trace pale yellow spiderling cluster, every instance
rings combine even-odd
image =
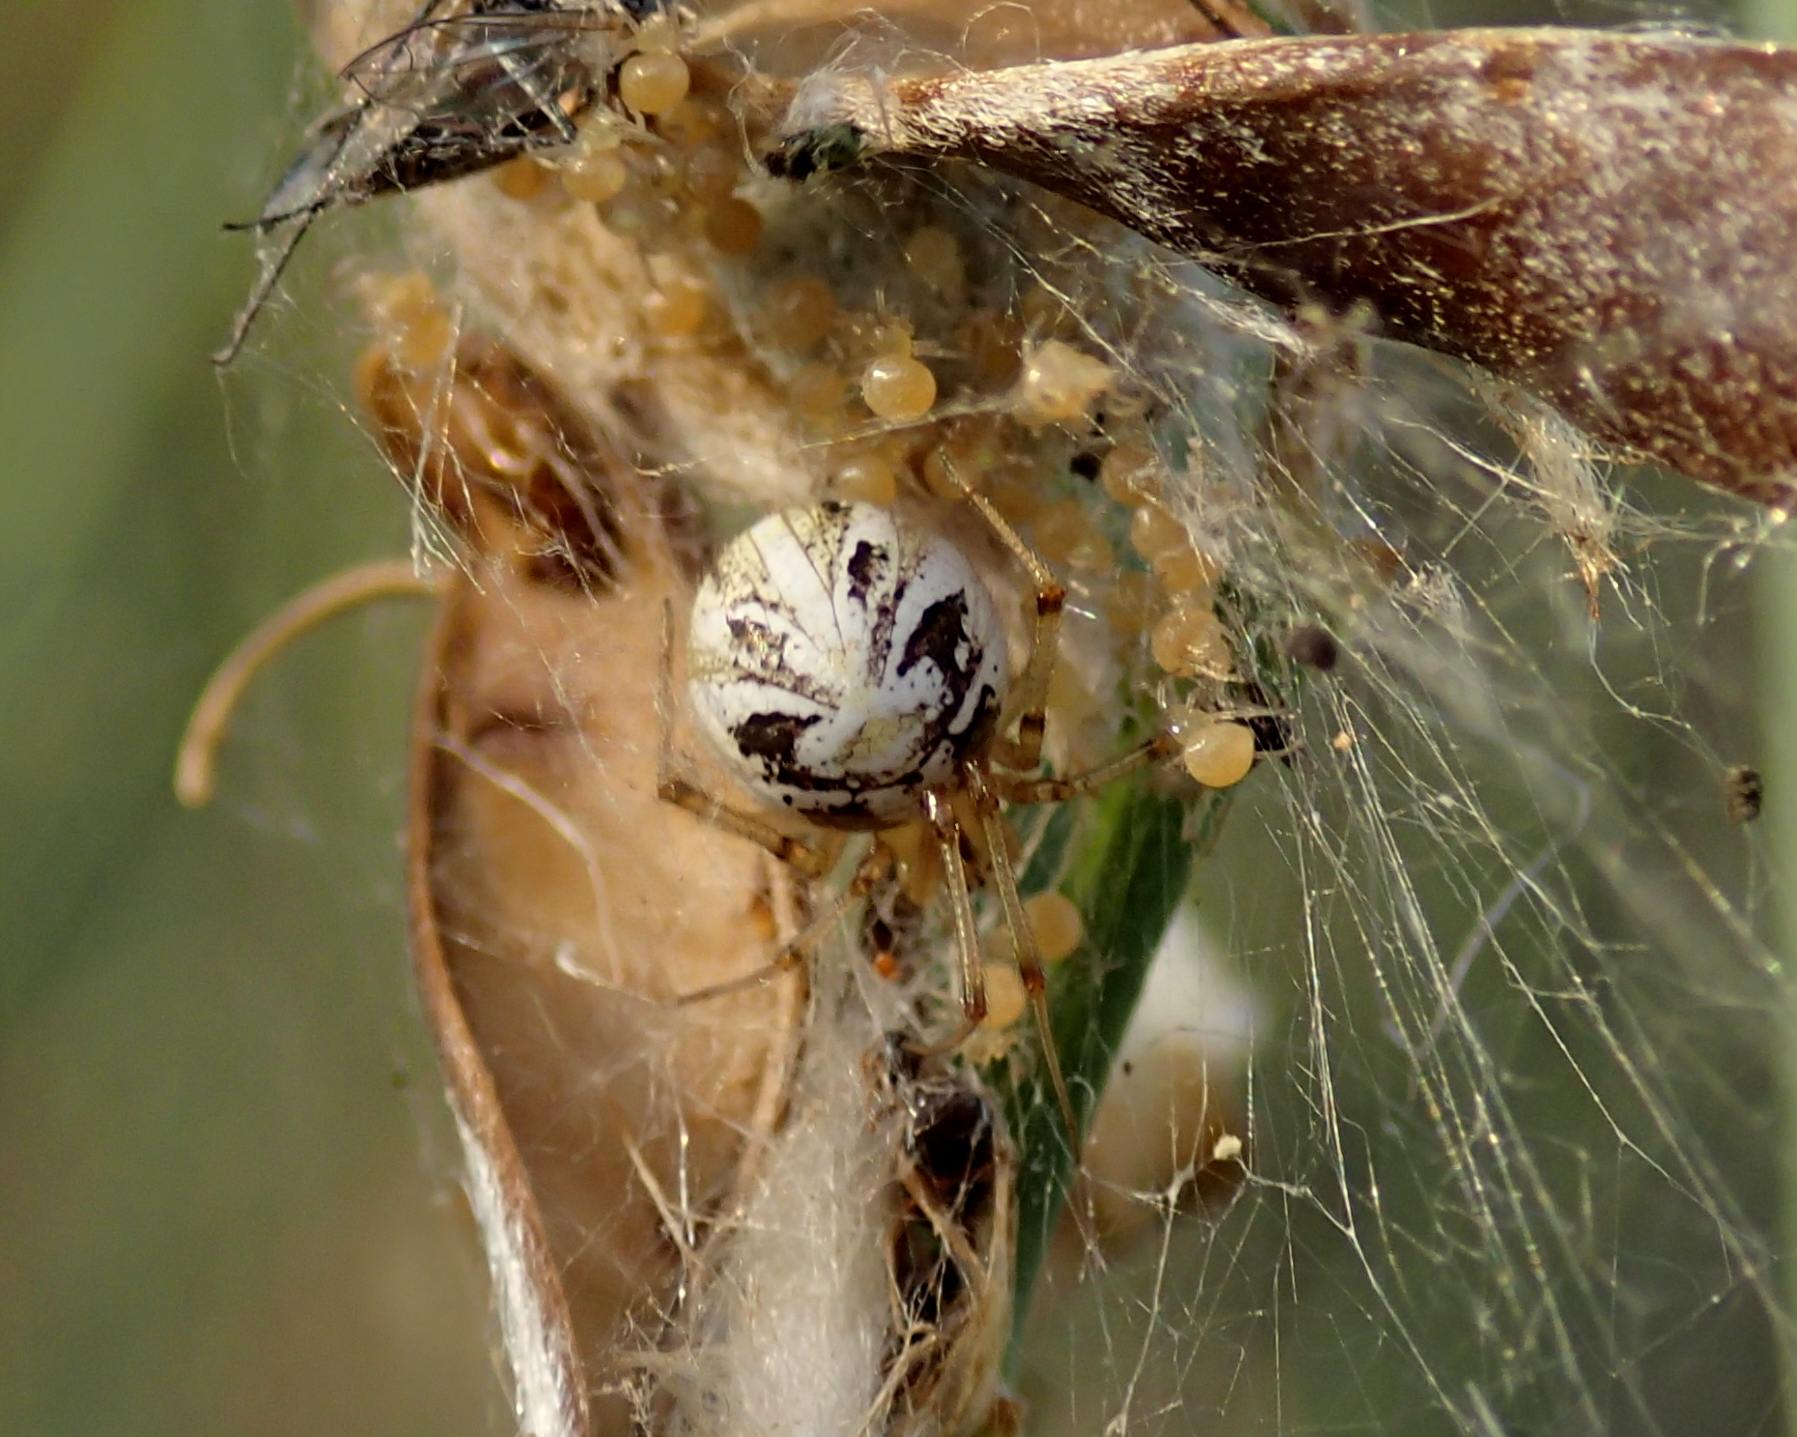
[[[981,490],[1076,591],[1065,659],[1054,674],[1050,751],[1062,767],[1091,762],[1106,750],[1110,692],[1119,677],[1152,677],[1116,661],[1143,634],[1157,670],[1213,692],[1235,672],[1212,595],[1223,568],[1158,501],[1164,475],[1126,370],[1100,352],[1067,303],[1077,267],[1035,265],[1014,281],[1004,238],[978,209],[936,202],[920,192],[813,194],[769,183],[752,164],[753,138],[715,64],[682,54],[682,29],[668,16],[645,21],[619,73],[621,113],[595,106],[571,149],[515,160],[464,190],[488,192],[477,226],[447,212],[473,202],[453,189],[417,197],[454,243],[479,312],[494,307],[505,330],[609,418],[623,386],[652,397],[655,450],[700,491],[743,488],[772,497],[805,492],[884,503],[955,497],[946,476]],[[1252,758],[1252,737],[1233,724],[1214,730],[1199,722],[1209,697],[1181,725],[1192,736],[1191,776],[1216,788],[1239,781]],[[1113,524],[1144,567],[1127,563],[1095,516],[1089,482],[1043,482],[1072,463],[1096,465],[1102,493],[1131,510],[1126,524]],[[1025,229],[1106,232],[1104,224],[1070,206],[1043,204],[1024,213]],[[778,470],[773,488],[756,477]]]
[[[758,451],[771,467],[798,456],[816,493],[880,503],[958,500],[963,484],[981,491],[1076,592],[1065,650],[1049,688],[1049,752],[1060,768],[1089,765],[1114,742],[1113,689],[1160,673],[1196,687],[1166,716],[1191,778],[1216,789],[1239,783],[1255,761],[1250,729],[1212,712],[1235,669],[1213,594],[1224,568],[1159,501],[1166,475],[1125,369],[1102,355],[1068,303],[1079,274],[1042,264],[1017,284],[1003,267],[1011,241],[976,209],[931,203],[923,194],[811,196],[767,184],[751,162],[755,137],[716,67],[681,53],[689,32],[670,14],[640,24],[617,71],[619,109],[595,105],[572,147],[514,160],[467,188],[495,195],[476,230],[449,224],[479,308],[532,303],[502,323],[528,352],[534,335],[557,375],[578,377],[596,336],[612,330],[613,377],[594,399],[600,420],[620,418],[613,399],[625,383],[665,405],[661,433],[641,436],[656,452],[733,441],[726,465],[699,452],[670,464],[698,489],[751,482]],[[424,302],[412,278],[375,302],[377,322],[400,331],[392,351],[422,365],[446,354],[453,329],[445,306]],[[1042,204],[1024,214],[1038,241],[1058,229],[1104,236],[1106,226],[1070,206]],[[1008,1027],[1024,1007],[1016,972],[994,962],[987,1030]],[[899,218],[888,269],[845,248],[832,226],[868,231]],[[726,412],[673,418],[694,375],[733,395]],[[510,222],[517,242],[498,253],[499,288],[482,290],[481,241]],[[1094,487],[1127,513],[1109,532],[1123,535],[1142,567],[1126,564],[1094,512]],[[926,897],[934,877],[926,859],[904,865],[914,898]],[[1078,947],[1064,919],[1042,936],[1050,953]],[[1001,587],[1016,588],[999,555],[987,554]],[[1024,652],[1028,632],[1021,617],[1013,626],[1012,652]],[[584,315],[590,332],[570,333],[557,319]],[[426,215],[455,194],[419,196]],[[1043,475],[1073,469],[1081,478],[1045,485]],[[579,277],[583,237],[594,269]]]
[[[616,101],[583,116],[575,142],[409,198],[412,246],[434,268],[363,283],[361,299],[376,340],[359,376],[365,395],[396,382],[423,438],[393,465],[427,511],[468,507],[478,541],[505,560],[495,575],[469,559],[443,664],[439,791],[450,794],[427,858],[459,993],[485,1005],[489,1062],[508,1099],[531,1181],[582,1198],[543,1215],[587,1365],[620,1351],[618,1332],[676,1312],[664,1269],[640,1253],[658,1224],[677,1248],[686,1279],[753,1246],[703,1238],[713,1202],[781,1206],[779,1125],[776,1102],[788,1049],[791,993],[695,1015],[628,1022],[639,989],[704,987],[700,977],[650,979],[649,916],[634,907],[629,833],[662,823],[644,808],[647,747],[618,716],[648,687],[657,604],[684,605],[690,590],[664,552],[694,538],[679,516],[647,544],[653,583],[590,596],[629,635],[615,684],[585,661],[612,652],[611,633],[587,632],[563,562],[506,486],[540,499],[547,446],[497,375],[485,380],[468,346],[490,335],[636,469],[729,511],[824,496],[894,505],[938,523],[973,554],[1008,612],[1013,655],[1029,652],[1025,583],[996,543],[955,514],[964,485],[983,495],[1072,590],[1073,604],[1049,696],[1049,756],[1061,772],[1115,751],[1124,694],[1173,683],[1194,705],[1174,729],[1197,755],[1245,738],[1247,750],[1187,762],[1192,776],[1219,788],[1239,781],[1254,756],[1250,730],[1209,712],[1236,671],[1212,587],[1224,572],[1159,501],[1170,475],[1129,368],[1077,314],[1083,259],[1052,253],[1064,235],[1104,239],[1110,228],[1071,206],[1030,199],[1015,215],[905,180],[814,191],[771,183],[755,166],[754,118],[734,105],[729,71],[691,42],[698,30],[659,18],[639,28],[618,64]],[[960,1248],[961,1283],[980,1273],[981,1318],[938,1317],[942,1356],[885,1369],[883,1403],[942,1388],[957,1431],[990,1407],[1009,1279],[1001,1213],[949,1221],[916,1196],[893,1220]],[[743,915],[729,944],[696,944],[671,967],[693,976],[709,961],[731,978],[792,925],[791,879],[760,879],[732,839],[685,834],[694,865],[719,844],[717,903],[658,878],[681,935],[728,911]],[[529,1057],[566,1003],[596,1035],[626,1024],[587,1083],[593,1113],[536,1092]],[[1052,889],[1028,898],[1023,914],[1046,963],[1076,960],[1084,938],[1076,905]],[[1012,963],[990,962],[982,1055],[1008,1051],[1027,999]],[[899,882],[918,903],[940,882],[926,843],[909,860],[898,836]],[[700,1073],[743,1012],[768,1018],[756,1042]],[[551,1072],[572,1085],[594,1045],[557,1031]],[[628,1108],[626,1151],[598,1151],[600,1126]],[[728,1342],[695,1328],[680,1330],[715,1366]],[[645,1378],[625,1392],[641,1414],[662,1399]],[[622,551],[645,518],[624,498]],[[967,1352],[965,1377],[921,1377]],[[881,1226],[878,1204],[857,1218],[858,1243]],[[557,876],[557,904],[532,898],[543,874]],[[755,58],[777,70],[780,47],[762,36]],[[880,1160],[891,1126],[858,1140]],[[672,1061],[645,1051],[665,1023]],[[876,1006],[915,1001],[916,978]],[[747,1133],[732,1177],[729,1136]],[[1008,1182],[1002,1143],[987,1161]],[[507,962],[531,976],[515,990]]]

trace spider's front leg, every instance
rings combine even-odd
[[[1000,772],[989,776],[998,797],[1007,802],[1030,804],[1065,802],[1081,794],[1096,791],[1136,770],[1175,755],[1180,751],[1180,743],[1172,734],[1162,731],[1119,756],[1091,769],[1062,777],[1031,777]]]
[[[1033,770],[1040,762],[1049,684],[1058,654],[1061,619],[1067,592],[1043,559],[1028,545],[985,496],[972,489],[955,471],[951,462],[943,464],[943,471],[950,485],[975,509],[992,533],[1026,571],[1035,589],[1035,628],[1030,656],[1014,690],[1013,709],[1018,714],[1016,739],[1001,736],[994,746],[993,757],[1005,766],[1023,771]]]
[[[1079,1143],[1079,1131],[1071,1098],[1062,1071],[1047,1004],[1047,980],[1033,929],[1021,901],[1007,846],[1007,837],[998,798],[983,766],[969,765],[966,778],[991,854],[991,874],[1002,904],[1013,945],[1013,954],[1038,1031],[1044,1065],[1066,1124],[1068,1140],[1077,1154]]]
[[[814,918],[800,931],[781,945],[769,962],[735,979],[678,995],[674,1005],[685,1006],[758,987],[803,964],[807,955],[839,924],[852,906],[867,896],[890,870],[892,857],[883,845],[876,844],[868,851],[843,891],[822,914]]]
[[[947,795],[932,788],[922,795],[926,818],[938,845],[943,875],[947,885],[951,917],[954,929],[958,988],[964,1023],[948,1039],[916,1049],[922,1057],[938,1056],[959,1049],[972,1035],[987,1015],[987,999],[966,866],[960,848],[962,830]]]
[[[964,774],[990,852],[992,876],[1004,908],[1016,963],[1036,1022],[1045,1068],[1065,1122],[1069,1142],[1077,1149],[1078,1129],[1050,1024],[1046,995],[1046,976],[1029,922],[1024,912],[1006,846],[1006,836],[997,799],[981,768],[969,765]],[[918,1050],[927,1057],[959,1049],[987,1016],[987,1000],[966,866],[961,847],[962,827],[946,794],[932,789],[925,794],[926,815],[939,844],[953,918],[963,1024],[949,1039]]]

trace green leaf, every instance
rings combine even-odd
[[[1117,784],[1096,800],[1060,888],[1080,910],[1086,933],[1080,949],[1055,968],[1049,990],[1051,1026],[1081,1130],[1085,1132],[1143,988],[1151,960],[1179,903],[1184,899],[1195,854],[1208,847],[1229,803],[1225,792],[1207,792],[1196,803],[1156,791],[1151,779]],[[1072,1154],[1062,1115],[1045,1082],[1001,1073],[996,1079],[1019,1150],[1017,1262],[1014,1289],[1019,1325],[1067,1190]]]

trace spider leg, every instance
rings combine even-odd
[[[1030,804],[1064,802],[1082,793],[1094,791],[1127,774],[1176,753],[1180,745],[1173,736],[1162,732],[1115,758],[1090,770],[1061,777],[1028,777],[999,772],[990,775],[990,781],[999,798],[1007,802]]]
[[[806,956],[843,918],[850,908],[868,894],[890,868],[890,856],[882,845],[876,844],[861,861],[849,882],[828,908],[781,945],[770,961],[734,979],[680,994],[674,1000],[674,1006],[681,1007],[756,988],[803,964]]]
[[[714,795],[699,788],[682,775],[671,771],[672,757],[666,756],[669,767],[658,764],[658,796],[726,832],[755,843],[775,857],[812,879],[822,878],[831,867],[830,858],[800,839],[785,833],[753,816],[740,813],[721,805]]]
[[[984,770],[977,765],[968,767],[967,778],[992,855],[990,872],[1001,901],[1012,940],[1014,956],[1036,1024],[1045,1068],[1065,1121],[1071,1152],[1079,1152],[1079,1127],[1061,1068],[1047,1004],[1045,975],[1035,938],[1017,889],[1015,873],[1008,854],[999,804]]]
[[[943,465],[943,474],[964,500],[974,508],[998,540],[1008,549],[1027,573],[1035,589],[1035,630],[1030,656],[1016,687],[1014,701],[1018,714],[1016,739],[1001,738],[994,744],[994,757],[1009,767],[1024,770],[1034,769],[1040,761],[1049,683],[1058,653],[1060,628],[1066,590],[1039,555],[1021,537],[985,496],[972,489],[955,471],[952,463]]]
[[[1016,961],[1038,1028],[1046,1071],[1063,1115],[1070,1143],[1077,1150],[1077,1125],[1049,1023],[1045,974],[1016,888],[1015,877],[1005,850],[1006,838],[996,800],[977,769],[969,769],[968,778],[987,842],[992,850],[992,871],[1004,906]],[[965,863],[960,849],[961,826],[948,799],[934,789],[925,793],[925,811],[940,847],[954,925],[963,1023],[948,1039],[915,1050],[923,1057],[936,1056],[956,1050],[970,1037],[987,1015],[987,1002]]]
[[[672,679],[673,625],[672,604],[664,602],[662,646],[658,686],[657,796],[724,831],[757,844],[778,859],[813,879],[824,877],[832,863],[832,856],[754,816],[740,813],[723,806],[714,795],[696,786],[680,770],[673,739],[673,684]]]
[[[946,1040],[913,1049],[922,1057],[938,1056],[958,1049],[978,1027],[987,1014],[987,1001],[966,869],[960,850],[961,827],[947,798],[933,788],[923,794],[926,817],[938,843],[955,934],[958,985],[963,1016],[962,1026]]]

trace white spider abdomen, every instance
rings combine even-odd
[[[945,539],[901,520],[894,512],[870,504],[827,502],[768,515],[723,548],[696,595],[689,632],[688,673],[694,709],[701,725],[748,786],[767,799],[832,827],[883,828],[917,816],[924,788],[950,781],[960,760],[986,743],[999,714],[1007,671],[1003,631],[993,600],[964,555]]]

